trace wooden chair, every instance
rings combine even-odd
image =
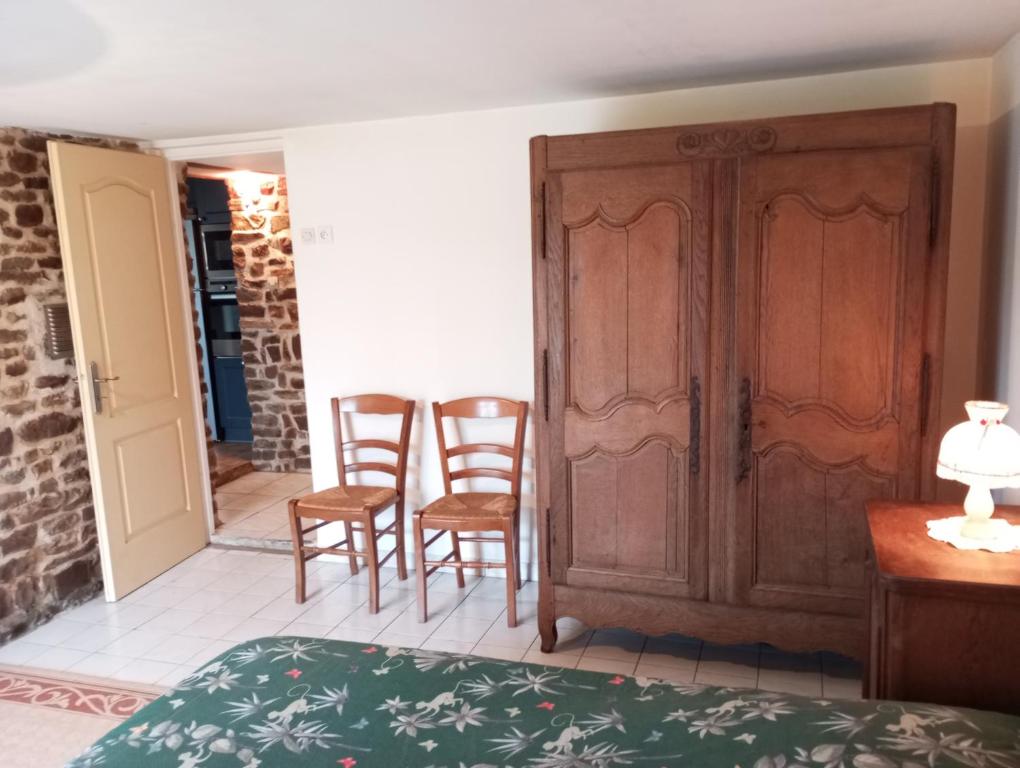
[[[404,516],[406,470],[415,402],[388,395],[361,395],[331,400],[339,485],[289,501],[289,514],[295,555],[296,601],[302,604],[306,598],[306,562],[322,554],[347,555],[352,573],[358,574],[358,558],[364,558],[369,569],[369,612],[379,612],[379,567],[396,553],[398,578],[407,579]],[[402,414],[399,442],[377,439],[344,440],[341,413],[393,415]],[[330,546],[311,546],[304,541],[304,535],[333,522],[344,522],[346,538]],[[394,475],[395,487],[347,484],[347,472],[376,471]],[[359,449],[382,449],[396,454],[395,465],[379,461],[346,462],[345,452]],[[395,535],[397,545],[384,557],[379,560],[377,542],[382,535]],[[383,529],[377,531],[376,516],[391,505],[395,507],[395,521]],[[362,533],[365,549],[361,551],[355,549],[354,532]],[[316,522],[308,528],[303,527],[303,519],[311,519]]]
[[[427,622],[427,605],[426,584],[428,576],[444,565],[456,568],[457,585],[465,587],[463,568],[507,568],[506,585],[509,627],[517,626],[516,592],[521,586],[520,537],[520,504],[521,476],[528,403],[493,397],[471,397],[443,403],[432,403],[446,494],[413,514],[419,620]],[[516,419],[513,445],[474,442],[447,449],[443,422],[443,418],[489,418],[512,417]],[[504,542],[505,562],[463,561],[460,549],[461,541],[484,542]],[[449,458],[477,453],[501,455],[512,458],[510,469],[471,467],[450,471]],[[495,478],[510,482],[510,493],[452,492],[452,482],[476,477]],[[426,548],[447,532],[451,535],[452,551],[439,560],[425,560]],[[498,532],[501,537],[461,536],[461,532]],[[424,528],[440,530],[429,541],[424,540]]]

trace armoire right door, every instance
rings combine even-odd
[[[877,498],[916,498],[920,490],[922,413],[925,407],[924,311],[929,257],[931,152],[928,147],[764,154],[740,159],[736,284],[735,373],[731,386],[737,412],[734,477],[737,486],[733,528],[732,596],[749,605],[857,616],[863,611],[866,541],[865,500]]]

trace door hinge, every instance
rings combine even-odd
[[[930,182],[931,186],[929,198],[930,203],[929,218],[929,248],[934,247],[938,239],[939,219],[940,197],[940,167],[937,158],[934,158],[932,162]]]
[[[929,421],[930,399],[931,392],[930,391],[931,356],[926,353],[923,358],[921,370],[920,393],[921,410],[920,419],[920,430],[922,437],[927,435]]]
[[[544,416],[545,421],[549,420],[550,407],[549,406],[549,384],[548,361],[548,349],[543,349],[542,367],[543,385],[543,392],[542,396]]]

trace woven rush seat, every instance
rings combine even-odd
[[[297,506],[300,510],[327,513],[339,513],[369,511],[376,512],[386,508],[395,502],[398,495],[396,489],[380,486],[348,485],[323,490],[301,497],[297,501]]]
[[[474,518],[512,518],[517,507],[518,501],[513,495],[500,493],[464,492],[446,495],[424,507],[421,514],[425,522],[446,522],[460,524],[468,524]]]

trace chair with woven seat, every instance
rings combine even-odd
[[[295,555],[296,601],[302,604],[306,598],[306,562],[322,554],[347,555],[352,574],[359,573],[358,558],[364,559],[369,570],[369,612],[379,612],[379,567],[396,554],[398,578],[407,579],[404,516],[406,472],[415,402],[390,395],[361,395],[331,399],[338,479],[338,486],[293,499],[289,503],[289,515]],[[379,439],[344,440],[342,413],[402,416],[398,442]],[[346,538],[330,546],[309,545],[304,535],[335,522],[343,522]],[[388,473],[395,477],[394,487],[347,484],[347,474],[368,471]],[[396,454],[396,464],[379,461],[346,461],[345,452],[376,448]],[[397,541],[394,548],[380,560],[377,542],[383,535],[393,535]],[[376,523],[377,516],[391,506],[395,508],[395,520],[380,530]],[[355,533],[362,533],[364,550],[356,550]],[[303,526],[306,519],[314,521],[308,528]]]
[[[517,626],[516,592],[521,586],[520,537],[520,511],[521,477],[528,403],[493,397],[471,397],[443,403],[433,403],[433,412],[446,494],[413,514],[419,619],[427,622],[427,578],[443,565],[455,568],[458,587],[465,587],[463,568],[506,568],[506,583],[508,626]],[[515,418],[513,445],[493,443],[466,443],[447,449],[443,418],[509,418]],[[465,541],[484,543],[504,543],[505,562],[463,561],[460,544]],[[510,482],[510,493],[472,492],[453,493],[453,482],[472,478],[494,478]],[[510,468],[469,466],[451,471],[449,459],[470,454],[493,454],[511,458]],[[446,533],[451,534],[452,552],[437,560],[426,560],[426,549]],[[439,530],[427,542],[424,538],[424,529]],[[487,533],[501,533],[499,537],[477,535]]]

